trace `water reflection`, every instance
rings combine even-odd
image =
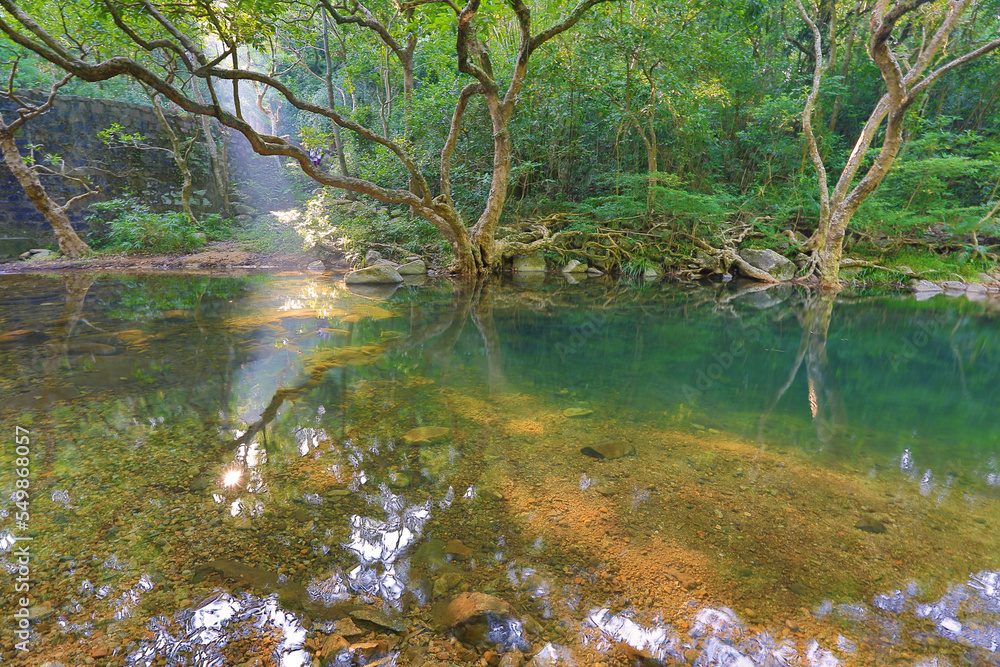
[[[996,504],[996,416],[983,392],[1000,366],[990,317],[973,304],[932,314],[934,335],[887,376],[886,350],[922,312],[898,300],[830,299],[796,291],[648,288],[641,293],[619,284],[543,282],[529,289],[499,282],[449,283],[355,295],[332,279],[301,278],[167,286],[74,276],[22,290],[34,317],[0,310],[3,332],[29,331],[2,340],[3,382],[14,398],[3,419],[38,431],[37,543],[47,556],[35,647],[82,656],[79,646],[129,657],[131,664],[236,664],[255,654],[266,664],[477,663],[500,654],[526,653],[532,665],[600,662],[726,664],[871,664],[901,651],[946,660],[996,655],[998,631]],[[4,503],[0,562],[14,568],[11,487]],[[956,389],[966,399],[932,415],[927,397]],[[94,627],[113,627],[114,642],[95,638]],[[581,450],[627,453],[590,459]],[[74,594],[51,594],[56,583]]]

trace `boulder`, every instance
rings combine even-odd
[[[401,265],[397,269],[398,273],[403,276],[410,275],[425,275],[427,270],[423,260],[418,258]]]
[[[796,265],[790,260],[770,249],[758,249],[746,248],[739,251],[740,257],[752,266],[768,273],[778,281],[789,281],[794,278],[796,271]]]
[[[361,269],[348,273],[344,278],[346,285],[373,284],[394,284],[403,282],[403,278],[393,267],[381,265]]]
[[[382,255],[377,251],[373,250],[369,250],[365,256],[363,264],[365,267],[374,265],[378,261],[383,259]]]
[[[597,268],[592,266],[588,267],[586,272],[589,276],[596,277],[604,275],[604,272]]]
[[[724,268],[721,257],[709,254],[701,250],[697,250],[693,259],[698,268],[705,272],[710,274],[721,273]]]
[[[588,269],[587,265],[576,260],[570,260],[562,269],[562,273],[585,273]]]
[[[652,267],[645,270],[643,274],[644,280],[649,281],[654,281],[660,278],[660,274],[656,268],[652,268]]]
[[[513,257],[513,272],[544,272],[546,269],[545,259],[540,255],[536,254],[518,255]]]

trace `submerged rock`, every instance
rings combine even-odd
[[[0,334],[0,344],[4,344],[25,342],[29,343],[45,341],[51,337],[49,335],[39,331],[24,329],[20,329]]]
[[[609,441],[593,446],[584,447],[579,451],[586,456],[598,459],[606,459],[610,460],[632,455],[636,453],[635,448],[632,444],[624,441]]]
[[[439,443],[447,439],[451,433],[451,429],[443,427],[419,427],[411,430],[402,436],[402,442],[407,445],[427,445]]]
[[[867,517],[862,517],[855,525],[854,527],[865,532],[877,534],[888,532],[886,526],[880,521]]]
[[[404,632],[407,628],[407,624],[404,616],[397,612],[392,612],[388,613],[375,609],[365,608],[350,611],[350,616],[355,619],[369,622],[379,626],[393,630],[397,632]]]
[[[366,284],[393,284],[403,282],[403,278],[392,266],[378,265],[361,269],[348,273],[344,279],[345,283],[349,285]]]
[[[489,613],[501,616],[511,615],[513,611],[510,605],[506,602],[490,595],[477,592],[473,593],[464,592],[452,600],[444,610],[439,619],[441,627],[451,628],[466,622],[475,617]]]
[[[582,417],[589,415],[593,413],[593,409],[581,408],[569,408],[563,411],[563,415],[568,418]]]
[[[459,539],[452,539],[445,545],[445,553],[452,555],[458,559],[463,560],[472,552],[471,548],[465,545]]]
[[[437,569],[443,567],[448,564],[445,552],[446,543],[442,540],[436,538],[432,538],[420,546],[416,551],[412,559],[414,565],[422,565],[432,569]]]

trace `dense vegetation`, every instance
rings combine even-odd
[[[598,263],[610,269],[661,266],[694,273],[728,270],[738,246],[761,245],[799,259],[800,275],[819,269],[827,179],[833,188],[862,135],[849,185],[859,183],[887,158],[890,167],[847,217],[846,251],[913,276],[932,269],[970,274],[996,266],[1000,183],[999,0],[798,3],[700,0],[548,2],[529,9],[520,0],[452,2],[293,3],[272,1],[157,3],[147,1],[78,3],[59,13],[45,2],[1,0],[8,69],[20,58],[15,85],[46,88],[65,70],[77,75],[62,90],[140,100],[156,91],[175,107],[210,116],[251,139],[259,153],[290,156],[313,183],[352,189],[405,209],[409,215],[381,220],[428,234],[411,216],[423,217],[447,240],[459,271],[494,270],[515,253],[537,250]],[[706,249],[719,251],[720,262],[689,263]],[[885,122],[871,123],[880,102],[893,104]],[[892,66],[899,75],[900,104],[896,106]]]

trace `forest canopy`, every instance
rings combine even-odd
[[[705,262],[744,267],[734,248],[749,239],[789,255],[801,254],[800,276],[814,275],[827,287],[835,286],[845,244],[884,249],[931,242],[995,265],[996,207],[1000,178],[999,1],[937,0],[784,2],[685,0],[543,2],[471,0],[462,6],[449,0],[165,2],[100,0],[55,7],[47,2],[0,0],[0,21],[11,87],[46,89],[67,72],[75,78],[63,90],[129,99],[151,94],[175,110],[208,117],[245,136],[259,154],[287,156],[315,183],[373,197],[428,221],[448,244],[458,273],[496,272],[512,255],[569,248],[635,268],[660,263],[666,254],[702,255]],[[520,224],[531,219],[561,220],[560,226]]]

